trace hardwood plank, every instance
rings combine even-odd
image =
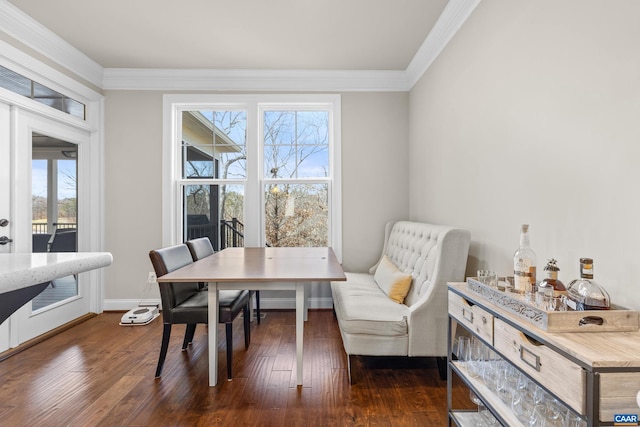
[[[145,377],[142,376],[123,376],[115,385],[108,390],[71,421],[70,426],[78,426],[95,425],[102,421],[105,417],[131,390],[136,385]]]
[[[349,385],[344,351],[336,321],[331,311],[311,310],[305,328],[305,382],[303,387],[295,386],[295,313],[291,311],[269,311],[261,324],[252,323],[251,346],[245,351],[241,319],[234,321],[234,381],[226,382],[226,353],[224,333],[219,334],[219,375],[222,380],[215,388],[208,387],[208,329],[198,326],[193,345],[185,352],[180,351],[185,326],[174,326],[162,378],[154,378],[163,324],[158,320],[146,326],[117,326],[121,313],[104,313],[44,341],[0,363],[0,426],[31,425],[150,426],[162,425],[203,426],[217,425],[304,426],[447,426],[446,382],[441,380],[434,360],[355,358],[357,384]],[[454,405],[458,408],[474,408],[468,398],[468,391],[461,381],[455,380]]]

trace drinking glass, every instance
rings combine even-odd
[[[482,375],[482,366],[484,355],[484,345],[480,339],[474,336],[471,339],[469,350],[468,365],[467,363],[469,375],[474,378],[476,378]]]
[[[563,425],[562,418],[562,411],[563,405],[554,397],[546,393],[543,403],[545,407],[546,411],[546,418],[548,427],[559,427]]]
[[[563,426],[570,427],[583,427],[587,425],[586,421],[581,418],[572,412],[571,410],[567,409],[567,411],[564,418]]]
[[[473,427],[488,427],[489,425],[485,416],[483,415],[486,410],[484,403],[471,389],[469,395],[472,402],[478,406],[478,416],[474,418],[475,423]]]
[[[506,361],[502,361],[496,379],[496,392],[502,401],[507,404],[511,404],[512,395],[517,386],[519,375],[519,371],[512,365]]]
[[[531,382],[522,374],[521,374],[518,381],[516,390],[513,392],[511,406],[514,413],[520,421],[526,424],[530,421],[533,410],[535,405],[531,388]]]
[[[547,427],[546,416],[546,410],[544,405],[535,405],[531,413],[528,423],[529,427]]]
[[[469,358],[470,342],[470,338],[466,336],[459,336],[457,342],[456,355],[457,361],[464,365],[465,365]]]
[[[498,287],[498,275],[494,272],[490,270],[478,270],[477,273],[478,279],[480,282],[485,284],[491,287],[496,288]]]
[[[488,427],[499,426],[500,424],[498,421],[488,409],[484,408],[484,409],[480,411],[481,418],[480,422],[487,425]]]
[[[489,347],[485,346],[485,350],[483,358],[484,359],[482,376],[484,381],[488,388],[492,391],[497,391],[497,383],[503,363],[500,357],[492,350]]]
[[[532,385],[533,399],[534,404],[539,405],[537,404],[542,404],[546,396],[548,396],[548,395],[545,390],[536,384]]]

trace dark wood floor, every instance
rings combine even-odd
[[[207,387],[207,327],[199,327],[192,347],[186,352],[179,351],[185,327],[175,326],[162,378],[154,378],[161,337],[161,318],[146,326],[118,326],[121,313],[104,313],[1,362],[0,367],[0,426],[207,426],[211,425],[288,426],[446,426],[446,381],[440,380],[434,360],[406,363],[402,361],[358,358],[354,367],[357,383],[349,386],[345,355],[336,322],[331,311],[310,311],[305,328],[305,359],[304,386],[295,386],[295,312],[269,311],[260,325],[252,324],[250,349],[244,350],[241,318],[234,325],[234,380],[227,383],[224,336],[221,329],[219,375],[222,379],[216,388]],[[469,405],[463,386],[456,383],[455,398],[458,405]],[[403,366],[391,370],[390,365]]]

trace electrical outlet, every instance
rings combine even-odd
[[[155,272],[149,272],[148,279],[148,283],[152,284],[155,283],[157,278]]]

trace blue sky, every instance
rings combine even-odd
[[[76,184],[75,180],[76,176],[76,160],[58,160],[58,198],[61,199],[76,197]],[[47,197],[47,160],[32,160],[32,193],[34,196]]]

